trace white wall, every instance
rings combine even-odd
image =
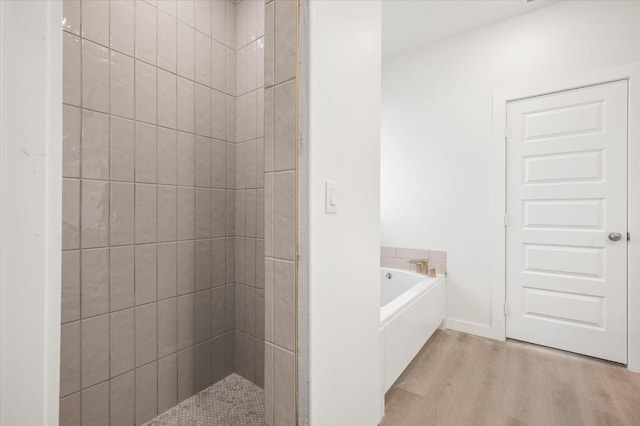
[[[309,142],[308,169],[301,172],[308,175],[309,221],[309,311],[310,351],[309,355],[310,419],[312,425],[354,425],[365,426],[377,424],[380,419],[382,401],[378,336],[379,316],[379,150],[381,46],[381,1],[313,1],[308,3],[309,37],[309,75],[301,78],[309,78]],[[325,215],[325,182],[328,178],[338,183],[338,214]]]
[[[492,114],[492,96],[497,91],[559,76],[566,77],[640,61],[640,2],[622,1],[563,1],[551,6],[468,33],[405,55],[390,58],[383,63],[381,190],[382,245],[447,250],[449,327],[483,335],[491,336],[491,287],[490,226]]]
[[[0,322],[0,425],[57,425],[58,419],[60,309],[61,189],[62,116],[62,39],[61,34],[62,2],[20,1],[0,3],[0,161]]]

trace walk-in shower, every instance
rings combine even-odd
[[[295,420],[295,207],[296,143],[297,5],[296,1],[226,0],[65,0],[63,24],[64,73],[63,98],[63,201],[60,425],[264,424],[293,424]]]

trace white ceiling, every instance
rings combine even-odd
[[[425,45],[457,35],[507,18],[526,13],[552,3],[548,0],[537,0],[527,4],[524,0],[383,0],[382,29],[382,56],[386,57],[425,46]]]

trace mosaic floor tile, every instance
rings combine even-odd
[[[236,374],[232,374],[223,379],[148,422],[144,426],[264,426],[264,390],[247,380]]]

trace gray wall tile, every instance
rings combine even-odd
[[[230,284],[225,286],[225,301],[226,299],[225,308],[225,315],[226,331],[232,331],[236,325],[235,322],[235,288],[236,284]]]
[[[177,134],[175,130],[162,128],[158,128],[158,183],[162,184],[175,185],[176,183],[177,159]]]
[[[82,349],[81,360],[81,366],[82,388],[86,388],[109,378],[109,315],[104,315],[89,319],[83,320],[81,324],[81,345]]]
[[[108,9],[109,5],[103,2],[94,3],[84,5],[81,9],[82,15],[82,33],[84,38],[91,40],[104,46],[108,45],[109,33],[109,13]]]
[[[109,179],[109,115],[87,110],[83,110],[82,119],[82,158],[81,165],[83,178],[98,179]]]
[[[175,75],[160,69],[158,71],[158,96],[157,100],[158,116],[158,124],[161,126],[168,127],[174,130],[177,126],[177,80]],[[159,12],[159,17],[165,15]]]
[[[245,286],[245,290],[244,295],[245,299],[244,303],[244,307],[245,321],[244,319],[245,330],[243,330],[252,336],[256,336],[256,303],[255,288],[249,286]]]
[[[151,303],[146,305],[135,307],[135,362],[137,368],[157,359],[157,328],[158,324],[157,313],[157,307],[156,303]]]
[[[274,251],[275,257],[283,259],[294,260],[295,251],[295,174],[292,170],[292,172],[278,173],[274,175],[274,245]]]
[[[81,101],[81,38],[64,32],[63,43],[63,103],[72,105],[81,106]]]
[[[234,358],[235,366],[235,370],[237,373],[251,381],[255,381],[255,339],[251,336],[241,331],[235,331],[235,354]]]
[[[59,426],[81,426],[81,396],[79,392],[69,396],[61,398],[59,412]]]
[[[211,290],[205,290],[195,292],[195,339],[196,343],[204,342],[203,341],[211,338]]]
[[[110,379],[110,426],[129,426],[135,423],[135,383],[133,370],[127,373]]]
[[[135,17],[136,21],[135,30],[135,57],[155,65],[157,56],[157,14],[155,8],[148,3],[136,2]]]
[[[221,335],[226,331],[225,320],[225,307],[226,303],[225,296],[225,287],[216,287],[211,290],[211,336],[214,337]]]
[[[152,124],[156,123],[157,113],[156,115],[157,103],[157,69],[149,64],[136,60],[135,67],[135,114],[136,120]]]
[[[62,293],[61,300],[62,304],[61,315],[62,324],[80,319],[80,251],[66,251],[62,253],[62,277],[61,281]]]
[[[203,188],[196,188],[195,193],[195,238],[199,239],[206,238],[210,238],[211,234],[211,190]]]
[[[131,370],[134,368],[134,349],[135,345],[134,334],[135,321],[133,308],[115,312],[110,314],[110,370],[111,378]]]
[[[295,124],[296,116],[296,82],[293,80],[275,87],[275,125],[274,129],[275,133],[274,146],[274,170],[290,170],[295,168],[295,164],[297,151],[296,146],[296,128]]]
[[[265,294],[264,290],[256,289],[255,300],[255,337],[264,340],[265,338]]]
[[[63,179],[62,186],[62,249],[67,250],[80,248],[80,181],[75,179]]]
[[[158,264],[158,299],[160,300],[176,296],[177,292],[177,243],[175,242],[158,244],[157,248]]]
[[[211,240],[197,240],[195,244],[195,289],[198,290],[206,289],[211,287]]]
[[[107,313],[109,309],[109,248],[96,249],[82,250],[81,255],[82,272],[81,275],[81,303],[82,317],[85,318],[101,314]]]
[[[158,186],[158,241],[175,241],[177,236],[177,189],[173,186]]]
[[[211,385],[211,370],[212,366],[211,361],[212,357],[211,352],[211,340],[207,340],[201,343],[200,343],[195,346],[195,392],[198,392],[206,388]]]
[[[274,260],[274,272],[273,293],[274,301],[274,343],[291,351],[295,350],[295,266],[293,262]]]
[[[135,416],[136,424],[141,424],[151,419],[157,415],[157,362],[152,362],[135,370]]]
[[[155,301],[157,297],[157,251],[155,243],[146,245],[137,245],[135,248],[135,301],[136,305],[144,304]]]
[[[82,42],[82,107],[88,109],[105,113],[109,113],[109,64],[108,49],[84,39]]]
[[[157,182],[157,129],[155,126],[141,123],[136,123],[135,132],[135,176],[136,182],[151,183]]]
[[[108,245],[109,235],[109,182],[101,181],[94,181],[82,180],[81,191],[81,224],[82,222],[81,236],[82,248],[104,247]]]
[[[226,354],[226,342],[225,335],[223,334],[212,339],[212,362],[212,383],[216,383],[218,381],[222,379],[226,376],[225,362]]]
[[[167,70],[175,74],[177,70],[176,67],[177,37],[176,33],[177,29],[177,22],[175,18],[176,0],[172,1],[161,1],[158,6],[160,11],[167,12],[166,14],[161,12],[158,13],[158,66]]]
[[[296,76],[297,58],[297,3],[288,1],[277,1],[275,4],[275,36],[274,40],[275,54],[274,64],[275,74],[274,84],[279,84]]]
[[[177,329],[178,325],[177,318],[177,299],[175,298],[164,300],[158,302],[158,357],[161,358],[173,353],[177,352]]]
[[[134,182],[135,139],[135,127],[133,121],[115,117],[111,117],[110,152],[110,176],[112,180],[121,181]]]
[[[178,132],[178,137],[177,142],[178,150],[176,159],[177,169],[177,179],[178,185],[186,185],[195,186],[195,139],[194,135],[182,132]]]
[[[225,188],[226,184],[226,145],[224,142],[217,140],[212,141],[211,169],[212,187],[217,188]]]
[[[295,355],[276,346],[273,355],[274,370],[273,375],[273,393],[274,415],[274,424],[281,425],[295,425]]]
[[[226,131],[227,119],[226,115],[227,107],[227,96],[223,93],[216,90],[212,90],[211,95],[211,101],[212,105],[211,112],[211,131],[212,137],[219,140],[226,140]]]
[[[195,234],[195,192],[194,188],[182,187],[178,187],[177,194],[178,205],[177,218],[178,223],[177,226],[177,232],[178,240],[193,239]]]
[[[159,414],[171,408],[177,404],[177,378],[178,374],[177,369],[177,354],[174,353],[164,358],[163,358],[158,361],[158,414]]]
[[[83,390],[81,394],[81,413],[82,425],[109,426],[109,382],[104,382],[94,386]]]
[[[195,87],[194,82],[180,76],[177,79],[177,124],[178,130],[185,132],[193,133],[195,129]]]
[[[195,133],[200,136],[211,137],[211,92],[210,88],[199,84],[195,84]]]
[[[135,191],[135,240],[136,244],[156,242],[157,240],[157,185],[136,184]]]
[[[114,182],[110,184],[111,196],[110,206],[111,210],[110,219],[110,241],[111,245],[122,245],[134,243],[134,185],[130,183],[124,183]]]
[[[110,3],[111,48],[130,56],[134,56],[134,41],[135,35],[134,31],[135,21],[135,15],[134,8],[136,3],[132,0],[115,0]]]
[[[230,331],[225,334],[225,355],[226,359],[225,364],[226,374],[230,374],[236,371],[235,352],[235,331]]]
[[[132,119],[134,118],[134,61],[131,57],[112,50],[110,54],[110,110],[111,114]]]
[[[194,394],[195,384],[195,351],[193,346],[179,352],[177,356],[178,362],[178,402],[181,402]]]
[[[222,286],[227,282],[226,279],[226,241],[223,237],[211,240],[212,250],[211,270],[212,276],[211,278],[213,287]]]
[[[255,287],[256,283],[256,240],[251,238],[245,238],[244,265],[244,283],[250,286]]]
[[[255,384],[263,388],[264,390],[265,382],[265,343],[264,339],[260,338],[255,338]]]
[[[270,2],[265,7],[265,33],[264,68],[265,66],[264,75],[264,79],[265,87],[273,86],[274,82],[275,41],[275,2]]]
[[[177,290],[179,295],[185,294],[194,291],[195,287],[195,241],[180,241],[177,245]]]
[[[274,365],[273,356],[274,346],[270,343],[266,342],[265,345],[265,361],[264,365],[265,373],[264,379],[265,399],[265,424],[270,425],[274,425],[274,376]]]
[[[75,322],[66,324],[61,327],[61,339],[60,343],[61,347],[60,366],[60,393],[61,397],[69,395],[80,390],[80,355],[81,351],[80,344],[80,322]]]
[[[67,105],[63,105],[63,155],[62,176],[80,178],[81,135],[81,109]]]
[[[195,317],[194,294],[193,293],[182,296],[179,296],[177,301],[178,323],[178,349],[181,350],[193,345],[195,342]]]
[[[194,80],[195,56],[195,30],[185,23],[179,20],[177,32],[178,47],[177,54],[177,67],[178,75]]]
[[[112,247],[110,250],[110,310],[114,311],[134,306],[134,246],[122,246],[120,247]]]
[[[212,189],[211,208],[211,237],[224,237],[226,230],[226,198],[225,191],[221,189]]]

